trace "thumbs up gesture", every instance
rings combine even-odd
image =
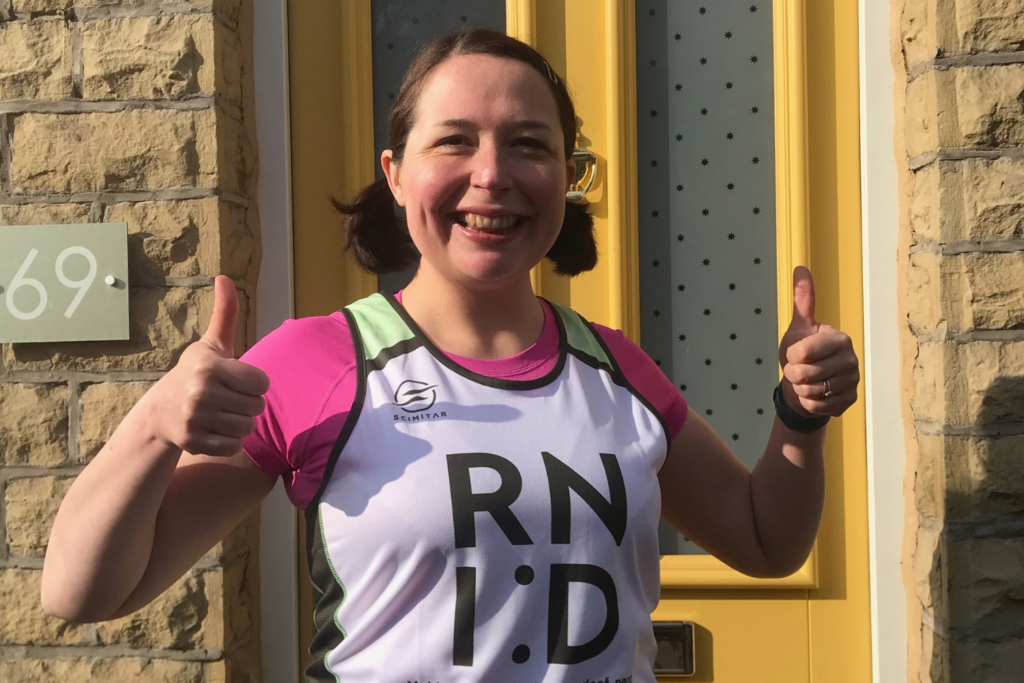
[[[175,367],[156,383],[146,396],[154,431],[158,437],[190,453],[218,456],[231,456],[241,450],[242,440],[255,429],[254,417],[260,415],[266,406],[263,395],[269,388],[269,378],[262,370],[234,359],[234,341],[238,312],[238,302],[234,284],[227,276],[218,276],[215,280],[215,304],[207,332],[183,352]]]
[[[817,322],[815,318],[815,297],[813,280],[809,269],[799,265],[793,273],[794,300],[792,320],[780,343],[779,358],[784,377],[782,383],[786,403],[798,413],[806,417],[829,415],[838,416],[856,401],[860,377],[858,360],[850,337],[836,328]]]

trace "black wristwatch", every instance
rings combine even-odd
[[[811,433],[824,427],[831,420],[829,415],[812,418],[805,417],[797,413],[786,403],[781,381],[774,391],[773,398],[777,415],[787,428],[803,433]]]

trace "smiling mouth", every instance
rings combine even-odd
[[[526,220],[525,216],[509,215],[505,216],[491,217],[465,212],[453,214],[454,221],[463,227],[474,232],[498,235],[509,234]]]

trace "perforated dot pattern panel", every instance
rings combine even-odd
[[[641,344],[686,396],[692,410],[706,419],[747,466],[753,468],[763,451],[774,419],[772,392],[778,381],[772,31],[771,3],[761,0],[638,0],[636,15],[641,317]],[[704,552],[663,523],[660,535],[663,554]]]

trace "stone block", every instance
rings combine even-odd
[[[83,93],[86,99],[178,99],[202,94],[213,95],[215,90],[214,28],[215,20],[212,14],[178,14],[152,17],[120,17],[87,21],[82,24],[82,38],[84,73]]]
[[[939,53],[935,0],[904,0],[899,20],[900,37],[907,64],[913,66],[934,58]]]
[[[907,84],[904,115],[904,135],[908,157],[913,158],[925,152],[936,150],[940,143],[939,132],[936,72],[930,70]]]
[[[1024,515],[1024,434],[995,437],[971,437],[947,436],[943,442],[945,470],[944,476],[947,516],[951,519],[969,520],[975,518],[984,522]]]
[[[102,658],[83,657],[79,659],[49,659],[21,658],[0,662],[0,681],[31,683],[42,683],[98,681],[105,683],[192,683],[223,683],[223,663],[217,662],[206,664],[201,662],[145,659],[132,657]]]
[[[915,499],[915,508],[920,516],[940,522],[945,518],[946,483],[945,479],[946,471],[947,446],[946,441],[942,436],[922,433],[917,433],[918,457],[913,488]]]
[[[941,535],[924,527],[917,527],[917,541],[913,556],[912,568],[915,594],[923,609],[941,614],[945,611],[946,592],[945,563],[943,559],[944,543]]]
[[[936,632],[922,619],[921,630],[922,646],[919,673],[918,679],[919,683],[954,683],[949,677],[949,643],[947,638]]]
[[[7,344],[5,362],[8,370],[50,371],[59,369],[95,372],[120,371],[166,371],[173,367],[184,350],[189,344],[199,339],[208,326],[213,304],[212,282],[209,288],[130,289],[129,313],[130,317],[130,338],[124,341],[21,344]],[[243,351],[248,311],[247,298],[240,294],[240,315],[236,333],[236,355]]]
[[[958,0],[955,4],[955,22],[960,52],[973,52],[1014,51],[1024,49],[1024,0]]]
[[[105,220],[109,222],[124,222],[128,224],[130,280],[133,284],[161,284],[166,276],[183,277],[223,274],[242,280],[251,274],[256,246],[256,239],[238,215],[244,216],[244,210],[213,198],[199,200],[171,202],[114,203],[107,207]]]
[[[966,388],[962,375],[959,371],[962,359],[954,344],[941,342],[925,342],[918,345],[918,355],[914,362],[913,372],[916,390],[911,400],[911,408],[915,420],[921,420],[940,423],[961,423],[962,410]]]
[[[959,344],[944,342],[926,342],[919,344],[919,351],[914,367],[916,391],[911,400],[911,406],[915,419],[949,425],[993,424],[1024,421],[1024,342],[999,342],[979,341]]]
[[[947,546],[949,607],[948,622],[954,642],[959,634],[1001,639],[1019,631],[1020,624],[1024,622],[1024,538],[969,538],[962,540],[949,540]]]
[[[237,161],[226,158],[228,152],[218,140],[218,115],[212,110],[188,111],[166,110],[131,110],[118,112],[75,114],[23,114],[13,119],[12,152],[10,180],[13,193],[20,194],[162,189],[169,188],[214,187],[235,191],[238,182]],[[228,140],[233,151],[239,142]]]
[[[932,252],[920,252],[911,255],[906,273],[905,308],[908,312],[908,320],[912,330],[916,333],[930,333],[942,326],[949,326],[946,295],[947,291],[943,285],[945,279],[942,272],[945,261],[939,254]]]
[[[911,81],[907,86],[904,131],[908,156],[914,158],[924,153],[945,148],[997,148],[1024,144],[1024,64],[961,67],[938,71],[930,70]]]
[[[962,179],[958,182],[948,182],[949,194],[956,199],[959,189],[961,198],[962,232],[955,239],[976,240],[1017,239],[1024,238],[1024,162],[1007,159],[990,160],[969,160],[959,164]]]
[[[134,648],[153,648],[175,650],[214,648],[224,649],[223,576],[220,569],[187,573],[149,604],[129,616],[97,624],[96,628],[101,644],[122,645]]]
[[[15,479],[8,482],[6,492],[7,539],[10,555],[29,557],[44,557],[53,522],[62,501],[74,479],[66,477],[60,478],[47,476],[43,477]]]
[[[916,240],[930,240],[944,244],[961,241],[981,242],[1024,238],[1024,162],[1004,158],[994,160],[972,159],[954,162],[946,161],[934,163],[915,172],[910,214],[911,224]]]
[[[1024,639],[1006,639],[998,642],[970,640],[960,641],[954,639],[950,644],[950,681],[956,683],[963,681],[982,683],[1015,683],[1021,679],[1021,674],[1024,669]]]
[[[977,67],[968,67],[952,70],[955,74],[956,100],[956,116],[959,127],[959,139],[953,142],[959,146],[992,147],[1024,144],[1024,64]]]
[[[71,96],[70,54],[66,23],[58,18],[38,18],[32,21],[14,21],[0,23],[0,54],[3,58],[0,62],[0,100],[56,100]]]
[[[990,329],[1010,329],[1024,327],[1024,252],[1009,252],[1011,253],[964,254],[956,258],[963,272],[964,282],[960,287],[951,287],[948,296],[962,296],[965,318],[959,321],[960,328]]]
[[[912,231],[912,243],[926,241],[943,242],[943,221],[947,219],[946,212],[940,210],[940,201],[941,181],[946,177],[941,173],[945,171],[948,175],[948,164],[941,162],[935,162],[918,170],[913,174],[909,218]]]
[[[17,205],[0,205],[0,226],[65,224],[72,223],[90,223],[91,204],[80,203],[78,204],[39,204]]]
[[[965,378],[966,390],[961,415],[957,415],[961,424],[1016,422],[1024,421],[1024,342],[971,342],[958,347],[960,375]]]
[[[3,382],[0,386],[0,414],[3,418],[0,422],[0,466],[31,466],[54,467],[62,464],[67,460],[68,428],[68,387],[63,384],[38,384]]]
[[[152,385],[151,383],[135,382],[117,382],[86,385],[82,387],[80,403],[80,432],[78,438],[78,455],[81,462],[88,462],[100,451],[120,423],[132,408]]]
[[[0,645],[72,645],[85,644],[87,634],[85,628],[48,615],[43,611],[40,598],[41,584],[41,570],[8,568],[0,570],[0,604],[4,615],[0,622]],[[45,680],[36,678],[7,677],[3,676],[4,668],[9,662],[0,661],[0,681],[26,681]],[[70,678],[57,680],[87,680]]]

